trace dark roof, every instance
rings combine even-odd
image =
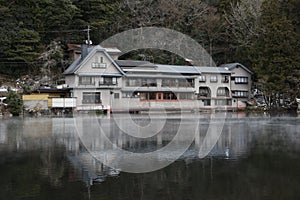
[[[64,74],[72,74],[76,73],[83,63],[85,63],[92,55],[98,51],[102,51],[111,61],[115,66],[121,73],[121,74],[125,75],[124,71],[125,72],[140,73],[153,73],[184,74],[201,74],[203,73],[230,74],[232,69],[235,67],[240,66],[248,72],[254,74],[249,69],[242,65],[238,63],[234,63],[222,65],[219,67],[195,66],[166,65],[155,64],[148,61],[132,60],[113,60],[109,55],[105,49],[99,45],[88,49],[88,55],[82,60],[80,55],[65,71]]]
[[[81,45],[79,44],[67,44],[68,50],[70,51],[74,50],[75,51],[81,51]]]
[[[230,69],[229,70],[233,69],[237,67],[241,67],[246,71],[251,74],[253,74],[253,72],[243,65],[239,63],[227,63],[229,64],[224,64],[219,67]]]
[[[148,61],[132,60],[115,60],[116,63],[121,67],[156,67],[156,65]]]
[[[212,67],[191,66],[171,65],[167,65],[155,64],[156,67],[151,68],[147,67],[124,68],[122,69],[126,72],[130,72],[147,73],[159,73],[178,74],[195,74],[193,75],[205,73],[226,74],[230,74],[232,72],[224,68]]]

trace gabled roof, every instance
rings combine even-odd
[[[239,63],[227,63],[229,64],[224,64],[219,67],[224,68],[226,68],[230,70],[231,70],[237,67],[241,67],[246,71],[251,74],[253,74],[253,72],[243,65]]]
[[[124,72],[118,65],[111,57],[104,48],[99,45],[96,46],[91,48],[88,48],[88,52],[87,56],[83,59],[82,60],[82,55],[75,60],[64,72],[63,74],[65,75],[72,74],[76,74],[81,67],[94,55],[98,52],[103,52],[110,61],[120,72],[120,73],[124,75]]]

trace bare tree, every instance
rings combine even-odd
[[[225,18],[228,23],[229,27],[228,28],[228,33],[231,38],[234,39],[239,46],[250,46],[253,38],[254,37],[258,36],[260,16],[261,16],[261,7],[263,0],[242,0],[242,1],[235,3],[231,3],[230,8],[231,6],[231,10],[230,13],[225,13]]]
[[[183,29],[178,31],[183,31],[193,24],[197,19],[203,15],[207,8],[207,5],[200,0],[142,0],[144,1],[136,0],[126,0],[119,3],[119,8],[123,11],[125,15],[120,15],[116,21],[117,27],[121,29],[126,30],[133,28],[155,26],[160,26],[172,29]]]
[[[41,68],[41,75],[45,78],[50,80],[52,77],[52,79],[57,78],[60,76],[61,76],[62,67],[66,64],[63,58],[63,56],[64,56],[62,47],[60,43],[55,41],[52,41],[47,47],[46,51],[42,53],[42,54],[39,59],[43,64],[43,66]]]
[[[215,46],[214,44],[223,40],[224,40],[225,31],[225,26],[224,19],[223,21],[220,13],[219,13],[217,8],[212,6],[208,6],[202,15],[200,19],[199,17],[195,23],[194,22],[194,26],[193,30],[195,31],[195,36],[193,37],[197,38],[198,42],[202,43],[203,46],[205,46],[210,55],[213,57],[214,53],[218,53],[220,47]]]

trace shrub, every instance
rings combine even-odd
[[[21,99],[19,95],[15,92],[13,91],[9,91],[8,95],[7,96],[7,103],[9,111],[13,116],[17,116],[21,113],[23,108],[23,104]]]

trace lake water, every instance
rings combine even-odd
[[[0,199],[53,199],[60,200],[93,199],[97,200],[132,199],[146,200],[159,199],[181,200],[198,199],[208,200],[257,199],[296,199],[300,199],[300,117],[293,115],[270,116],[266,114],[246,116],[242,113],[231,113],[224,116],[212,116],[208,114],[174,115],[127,115],[107,116],[81,115],[74,117],[0,118]]]

